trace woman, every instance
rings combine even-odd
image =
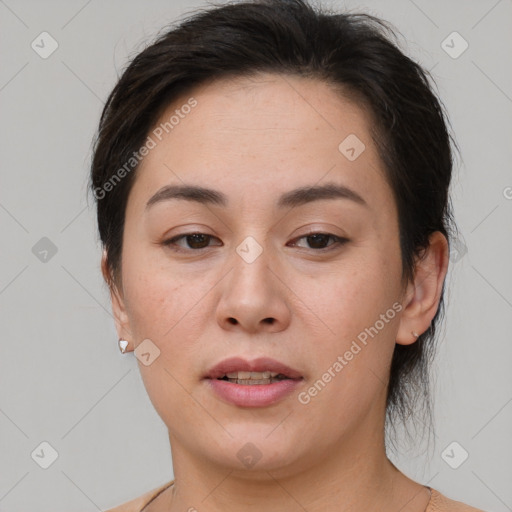
[[[121,351],[135,353],[148,395],[169,431],[175,479],[113,510],[117,512],[270,510],[418,512],[475,510],[407,477],[386,458],[385,423],[409,417],[417,395],[426,392],[429,359],[442,310],[452,224],[449,193],[453,155],[443,110],[422,68],[401,53],[388,37],[384,23],[367,15],[327,15],[298,0],[268,0],[226,5],[201,12],[166,33],[133,60],[111,93],[102,115],[92,164],[91,187],[97,200],[99,230],[104,249],[101,269],[110,289]]]

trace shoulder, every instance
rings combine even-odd
[[[143,507],[147,504],[160,493],[171,485],[174,481],[171,481],[164,484],[145,493],[140,496],[108,510],[104,512],[140,512]]]
[[[439,492],[434,489],[431,489],[431,499],[428,507],[425,512],[485,512],[480,509],[475,508],[458,501],[455,501],[446,497]]]
[[[448,498],[436,490],[431,488],[431,499],[425,512],[485,512],[480,509],[475,508],[458,501],[453,500]],[[138,512],[154,498],[173,483],[173,479],[171,481],[149,491],[136,498],[108,510],[105,512]]]

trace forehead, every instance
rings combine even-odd
[[[336,181],[356,189],[362,195],[370,196],[380,195],[383,202],[390,202],[391,196],[371,134],[372,117],[363,106],[350,100],[328,84],[315,79],[271,74],[258,74],[253,76],[219,80],[193,89],[173,102],[165,111],[149,133],[156,145],[143,160],[137,172],[137,180],[145,196],[166,184],[184,182],[205,185],[255,199],[258,191],[270,198],[272,192],[280,193],[298,186],[321,184],[321,180]]]
[[[372,124],[369,114],[363,105],[355,103],[334,90],[330,85],[318,80],[300,77],[270,74],[258,74],[254,76],[222,79],[197,87],[188,94],[174,101],[157,122],[157,126],[163,124],[185,105],[191,96],[197,101],[197,106],[162,136],[171,144],[177,145],[190,136],[191,130],[198,135],[194,141],[199,151],[210,149],[227,150],[231,141],[236,140],[245,144],[244,149],[250,154],[257,153],[258,146],[264,144],[275,150],[287,148],[291,145],[308,143],[303,149],[314,146],[316,151],[337,149],[341,137],[353,133],[370,142],[369,128]],[[173,137],[167,137],[172,132]]]

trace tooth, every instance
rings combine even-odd
[[[247,380],[238,380],[237,382],[238,384],[249,385],[255,385],[270,384],[272,380],[268,379],[249,379]]]
[[[234,379],[246,381],[252,380],[253,381],[257,381],[266,380],[277,377],[281,373],[277,372],[266,371],[260,372],[234,371],[236,372],[229,372],[224,375],[229,379]]]

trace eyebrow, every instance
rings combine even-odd
[[[327,183],[323,185],[300,187],[282,194],[279,198],[277,204],[278,208],[291,207],[296,207],[319,200],[332,199],[345,199],[350,200],[360,205],[368,207],[366,201],[355,191],[345,186],[334,183]],[[222,192],[212,189],[199,186],[189,185],[167,185],[158,190],[148,201],[145,208],[147,210],[152,206],[158,203],[175,199],[179,199],[197,202],[203,204],[209,204],[226,207],[229,202],[227,196]]]

